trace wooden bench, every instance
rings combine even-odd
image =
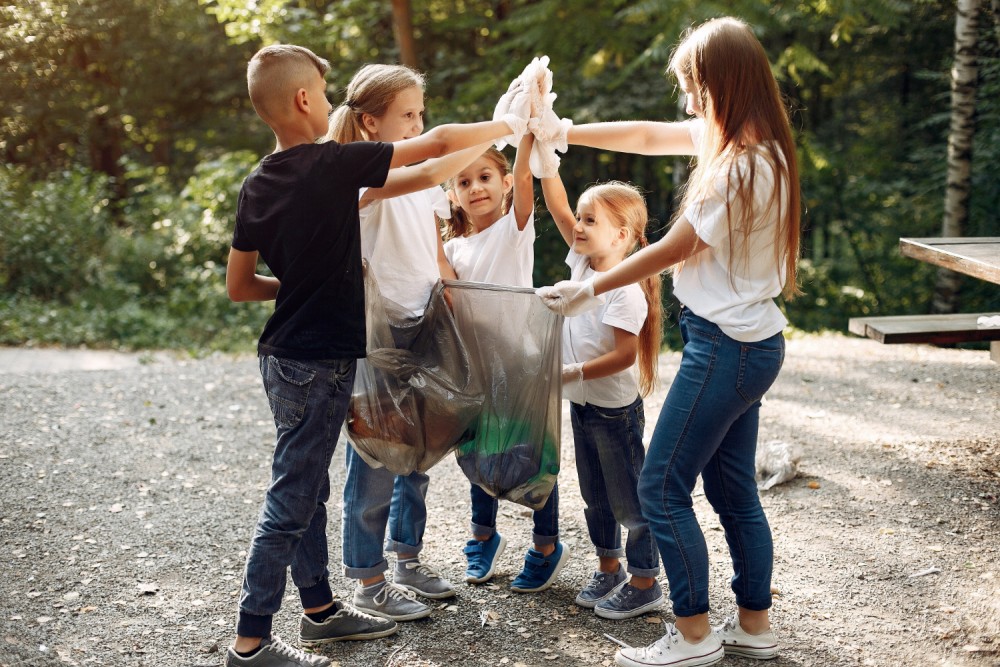
[[[995,313],[986,313],[972,314],[963,313],[942,315],[915,315],[850,318],[849,323],[849,331],[854,334],[870,338],[885,344],[919,343],[948,344],[968,342],[991,341],[991,359],[1000,362],[1000,327],[987,328],[978,326],[977,321],[978,317],[998,315]]]

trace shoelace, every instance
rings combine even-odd
[[[346,615],[362,620],[369,621],[377,621],[382,620],[363,612],[352,605],[344,604],[341,610],[346,613]]]
[[[637,656],[647,658],[669,651],[679,640],[680,634],[672,624],[664,622],[665,634],[649,646],[640,648],[637,652]]]
[[[405,566],[407,570],[416,570],[416,572],[429,578],[442,578],[441,573],[431,566],[418,562],[406,563]]]
[[[724,632],[736,630],[738,622],[738,618],[735,614],[726,619],[722,627],[722,629]]]
[[[279,656],[291,659],[307,665],[311,665],[316,664],[316,657],[306,653],[299,649],[285,643],[276,635],[272,635],[271,642],[267,648]]]
[[[405,599],[411,601],[416,601],[416,594],[413,592],[398,586],[393,583],[386,582],[381,591],[374,596],[373,601],[377,604],[382,604],[386,602],[388,598],[399,600]]]

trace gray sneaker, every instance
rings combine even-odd
[[[599,571],[595,571],[588,583],[575,598],[576,604],[585,608],[592,609],[599,603],[610,597],[618,587],[625,583],[627,577],[624,568],[620,567],[615,573],[607,573]]]
[[[303,614],[300,621],[299,644],[305,646],[313,646],[337,641],[374,639],[388,636],[398,632],[398,626],[395,621],[366,614],[349,605],[334,601],[336,612],[319,624]]]
[[[393,579],[395,584],[427,598],[434,599],[441,599],[453,597],[456,593],[451,583],[438,571],[429,565],[423,564],[416,560],[397,563]]]
[[[232,647],[228,649],[224,663],[225,667],[330,667],[331,661],[325,656],[310,654],[286,644],[275,634],[270,637],[262,639],[260,650],[252,656],[245,658],[238,655]]]
[[[353,605],[368,614],[397,621],[405,621],[423,618],[431,614],[431,608],[416,600],[415,593],[387,581],[382,586],[378,591],[372,594],[366,594],[360,586],[356,587],[353,599]]]
[[[660,585],[656,583],[647,589],[639,589],[627,583],[614,591],[611,596],[596,605],[594,609],[596,615],[603,618],[618,620],[635,617],[657,608],[663,603],[663,593]]]

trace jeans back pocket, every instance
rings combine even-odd
[[[272,356],[262,358],[261,367],[265,388],[272,414],[277,425],[290,428],[295,426],[302,420],[307,402],[311,384],[316,374],[315,370],[296,361]]]
[[[754,343],[740,345],[740,365],[736,389],[744,400],[751,404],[760,400],[771,386],[776,379],[783,363],[784,353],[784,340],[779,333],[775,339],[770,339]]]

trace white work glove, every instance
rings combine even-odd
[[[572,119],[560,119],[550,107],[537,117],[533,117],[529,120],[528,129],[535,135],[536,141],[545,144],[550,144],[554,150],[564,153],[568,151],[568,132],[573,123]]]
[[[583,362],[579,362],[575,363],[562,365],[562,381],[563,385],[571,384],[583,381]]]
[[[532,174],[536,178],[553,178],[558,176],[558,171],[561,160],[558,155],[553,144],[540,142],[536,139],[532,146],[529,158],[529,168]]]
[[[511,130],[511,134],[500,138],[495,143],[498,150],[503,149],[508,143],[516,146],[527,130],[527,125],[531,111],[531,99],[529,94],[525,92],[523,84],[518,78],[511,82],[507,92],[499,99],[494,111],[493,120],[501,120],[506,123]]]
[[[555,312],[564,316],[574,316],[593,309],[604,303],[603,297],[595,296],[593,282],[596,276],[592,276],[588,280],[580,282],[574,281],[561,281],[553,286],[541,287],[536,290],[536,295],[540,297],[546,307]]]

